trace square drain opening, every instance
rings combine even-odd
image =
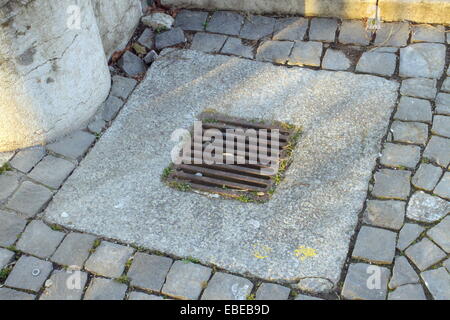
[[[164,171],[162,175],[163,180],[171,187],[183,191],[193,191],[198,193],[213,194],[235,199],[245,202],[266,202],[274,192],[276,187],[282,180],[291,162],[292,154],[301,132],[300,128],[287,123],[275,121],[249,120],[227,116],[213,111],[201,113],[191,130],[184,137],[184,141],[180,146],[180,150],[176,150],[176,157]]]

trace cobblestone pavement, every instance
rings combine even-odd
[[[53,144],[1,155],[5,163],[0,172],[0,299],[119,299],[142,300],[177,299],[292,299],[301,300],[326,299],[450,299],[450,170],[450,105],[449,34],[443,26],[417,25],[406,23],[383,23],[376,33],[367,31],[363,22],[323,18],[279,18],[243,15],[237,13],[192,11],[183,10],[177,16],[173,30],[155,34],[149,28],[135,37],[147,49],[119,61],[122,71],[116,65],[111,67],[114,77],[110,96],[87,128]],[[43,211],[86,154],[109,126],[139,81],[125,76],[128,63],[151,63],[156,57],[153,47],[159,50],[169,46],[188,48],[217,54],[234,55],[283,65],[374,74],[401,82],[398,100],[368,191],[368,195],[339,284],[335,289],[321,279],[306,279],[294,284],[279,284],[233,274],[210,265],[202,265],[190,258],[173,257],[134,246],[49,224],[41,219]]]

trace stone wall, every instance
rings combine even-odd
[[[123,48],[135,29],[142,12],[139,0],[91,0],[70,0],[0,0],[0,152],[51,142],[70,132],[83,126],[107,97],[111,84],[107,61],[113,51]],[[105,8],[106,4],[110,5],[110,11]]]

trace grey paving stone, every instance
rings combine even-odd
[[[290,57],[289,55],[288,65],[297,65],[301,66],[303,65],[314,66],[319,67],[323,49],[323,45],[321,42],[309,41],[296,41],[293,48]]]
[[[41,260],[34,257],[30,257],[22,255],[17,262],[15,266],[4,283],[10,287],[38,292],[43,285],[46,280],[51,272],[53,268],[50,262]]]
[[[253,15],[245,18],[244,23],[240,32],[240,37],[244,39],[253,40],[259,40],[268,36],[272,35],[274,31],[275,19],[273,18],[261,16]]]
[[[375,39],[374,43],[375,45],[386,46],[399,47],[406,46],[409,36],[410,28],[408,23],[402,22],[394,22],[390,23],[381,23],[381,28],[377,30]]]
[[[186,38],[182,29],[180,28],[173,28],[171,30],[157,34],[155,38],[156,48],[157,49],[162,49],[168,47],[173,46],[184,43],[186,42]]]
[[[212,34],[199,32],[195,34],[195,35],[192,41],[191,49],[205,52],[210,53],[216,53],[220,51],[228,37],[224,35]]]
[[[397,248],[403,251],[404,250],[413,242],[417,239],[424,230],[425,229],[421,226],[416,224],[410,223],[406,223],[400,231],[397,243]]]
[[[229,37],[226,41],[221,51],[222,53],[227,54],[235,55],[243,57],[252,59],[254,56],[253,52],[253,48],[250,46],[243,44],[241,39],[237,38]]]
[[[89,131],[95,134],[100,134],[106,127],[106,123],[104,120],[100,119],[97,119],[89,123],[88,127],[87,127]]]
[[[131,286],[143,289],[156,291],[160,291],[165,281],[168,272],[172,264],[172,259],[165,257],[153,255],[149,255],[144,253],[136,253],[129,271],[127,275],[131,280]]]
[[[296,285],[297,288],[305,292],[314,294],[327,293],[331,291],[333,289],[334,285],[331,281],[328,280],[323,278],[302,278]]]
[[[90,284],[85,293],[84,300],[123,300],[127,289],[127,285],[119,283],[113,280],[101,278],[93,278]]]
[[[386,143],[384,147],[380,161],[382,165],[390,167],[404,167],[414,169],[418,163],[420,159],[420,147],[416,146],[405,145],[390,143]]]
[[[140,292],[134,291],[130,293],[128,300],[164,300],[163,297],[154,295],[146,294],[142,292]]]
[[[402,170],[396,170],[382,169],[375,173],[375,183],[374,188],[372,191],[373,196],[384,199],[392,199],[405,200],[409,196],[410,190],[410,180],[411,172]]]
[[[158,55],[156,51],[152,50],[151,51],[147,53],[147,54],[144,58],[144,62],[149,65],[150,64],[155,61],[158,57]]]
[[[274,33],[273,40],[282,40],[299,41],[304,40],[305,35],[308,28],[309,23],[308,19],[300,17],[292,17],[288,18],[281,18],[277,19],[274,28]]]
[[[370,52],[387,53],[391,53],[396,54],[399,50],[399,48],[393,47],[375,47],[371,49],[370,48]]]
[[[450,216],[446,216],[444,219],[435,226],[428,231],[427,235],[444,250],[448,253],[450,253]]]
[[[445,43],[445,27],[441,25],[436,26],[430,25],[423,24],[419,25],[412,25],[412,31],[411,42],[415,43],[418,42],[428,42]]]
[[[357,64],[356,69],[357,72],[361,72],[380,75],[385,76],[392,76],[395,71],[397,58],[395,54],[370,51],[363,53]]]
[[[450,300],[450,275],[443,267],[438,269],[430,270],[421,273],[421,277],[425,283],[428,289],[435,300]]]
[[[82,131],[77,131],[71,135],[66,137],[55,143],[47,145],[47,149],[54,153],[62,155],[72,159],[80,160],[88,150],[95,140],[95,136],[89,133]]]
[[[431,130],[433,134],[434,134],[446,137],[446,138],[450,138],[450,116],[438,115],[436,115],[433,120],[433,125]]]
[[[394,141],[397,141],[401,142],[414,144],[425,145],[428,139],[428,127],[425,123],[411,122],[394,121],[392,125],[391,130],[393,134]]]
[[[8,247],[12,245],[16,242],[19,235],[24,229],[26,224],[26,220],[12,213],[8,213],[0,210],[0,246]]]
[[[443,266],[447,269],[448,272],[450,272],[450,258],[449,258],[443,262]]]
[[[441,91],[448,92],[450,92],[450,77],[447,77],[444,81],[441,87]]]
[[[327,18],[312,18],[309,33],[309,38],[310,40],[330,42],[334,42],[338,25],[337,19]]]
[[[434,191],[435,194],[443,198],[450,200],[450,172],[446,172],[441,180],[436,187]]]
[[[174,18],[170,15],[165,13],[157,12],[156,13],[152,13],[141,18],[142,23],[147,26],[151,27],[155,30],[162,30],[160,29],[166,30],[170,29],[174,23]]]
[[[286,63],[289,58],[290,53],[292,48],[294,44],[293,42],[285,41],[265,41],[258,47],[256,57],[257,60],[264,61],[273,62],[282,64]]]
[[[9,163],[12,167],[22,172],[27,173],[45,156],[45,148],[41,146],[37,146],[19,151]]]
[[[208,16],[207,12],[187,10],[181,10],[177,15],[175,19],[175,27],[179,27],[184,30],[189,31],[204,31],[205,27]]]
[[[378,228],[363,226],[358,234],[354,249],[352,255],[352,257],[376,263],[388,264],[392,263],[395,254],[396,240],[397,234],[393,232]]]
[[[299,294],[295,297],[294,301],[295,300],[299,300],[310,301],[323,300],[323,299],[307,295]]]
[[[358,20],[344,20],[340,28],[339,37],[339,42],[345,44],[351,44],[367,46],[371,39],[372,35],[369,29],[367,31],[364,21]]]
[[[386,299],[387,291],[387,286],[390,275],[389,269],[382,267],[361,263],[354,264],[350,264],[344,283],[341,295],[346,299],[361,300],[382,300]]]
[[[33,300],[35,299],[35,295],[34,295],[27,293],[3,287],[4,288],[0,288],[0,300],[5,301],[25,300]]]
[[[65,235],[63,232],[54,231],[40,220],[33,220],[27,227],[20,238],[17,244],[17,249],[29,254],[37,256],[41,258],[47,258],[51,256],[55,251],[61,242]]]
[[[10,251],[6,249],[0,248],[0,270],[2,269],[10,262],[12,258],[15,254],[13,251]]]
[[[51,258],[52,261],[58,264],[66,266],[76,266],[82,268],[85,262],[89,255],[91,249],[95,240],[95,237],[91,235],[72,232],[67,235],[61,244]]]
[[[100,245],[92,255],[88,259],[85,264],[85,269],[93,273],[107,277],[113,278],[117,278],[121,276],[125,268],[125,264],[134,252],[132,248],[109,242],[102,241]]]
[[[426,163],[422,163],[414,175],[411,182],[416,188],[421,189],[428,191],[432,191],[435,187],[439,180],[442,174],[442,169],[431,164]]]
[[[137,81],[133,79],[120,76],[117,75],[112,77],[112,85],[110,95],[126,100],[131,93],[137,85]]]
[[[421,191],[416,191],[412,196],[408,204],[407,211],[407,217],[413,220],[422,222],[431,223],[439,220],[443,218],[447,214],[450,209],[450,204],[449,202],[438,197],[427,194]]]
[[[436,106],[435,111],[437,114],[441,114],[450,115],[450,94],[444,93],[439,93],[436,97]]]
[[[269,283],[262,283],[260,287],[258,289],[256,293],[256,300],[287,300],[289,296],[291,290],[288,288],[277,284]]]
[[[388,300],[427,300],[422,287],[420,284],[408,284],[398,288],[394,291],[389,293]]]
[[[28,181],[24,181],[15,193],[9,200],[6,205],[7,208],[15,210],[21,213],[27,217],[32,217],[41,211],[44,207],[51,199],[53,195],[50,190],[40,185]]]
[[[445,138],[437,136],[432,136],[423,154],[423,157],[431,160],[435,162],[439,165],[443,167],[447,167],[450,162],[450,139]]]
[[[181,261],[176,261],[171,268],[167,276],[166,282],[163,287],[162,292],[167,295],[183,299],[188,299],[195,300],[199,298],[202,290],[206,285],[211,275],[212,269],[198,264]]]
[[[22,175],[19,173],[12,171],[8,171],[1,174],[0,175],[0,201],[3,201],[13,194],[13,193],[17,188],[19,186]]]
[[[121,99],[114,96],[110,95],[104,103],[103,103],[101,112],[101,116],[104,121],[108,122],[113,120],[116,116],[124,104],[124,103]]]
[[[57,270],[52,273],[50,278],[51,282],[50,286],[46,287],[44,291],[40,297],[40,300],[81,300],[83,292],[87,279],[87,273],[79,271],[73,271]]]
[[[29,177],[51,188],[58,189],[72,172],[75,168],[75,165],[71,162],[67,160],[48,155],[33,169],[29,175]]]
[[[400,91],[402,95],[410,96],[419,98],[430,99],[435,99],[437,90],[436,85],[436,79],[416,78],[409,78],[411,79],[406,79],[402,81]]]
[[[337,50],[336,50],[329,48],[326,52],[323,59],[322,66],[323,69],[334,70],[344,70],[342,71],[348,70],[351,66],[351,62],[347,57],[344,52]]]
[[[432,110],[430,102],[427,100],[419,99],[410,97],[402,96],[399,103],[397,111],[394,117],[394,119],[406,121],[414,121],[430,123],[431,125],[432,119]]]
[[[445,251],[443,251],[431,241],[425,237],[424,239],[408,248],[405,252],[406,255],[414,264],[420,271],[423,271],[442,260],[446,257]]]
[[[242,25],[244,21],[244,17],[236,13],[232,12],[222,11],[218,11],[213,14],[210,20],[207,25],[206,30],[209,32],[238,36],[240,32]]]
[[[127,75],[131,77],[138,76],[146,72],[146,67],[142,59],[133,53],[129,51],[126,51],[119,60],[117,64]]]
[[[152,29],[147,27],[138,39],[138,43],[142,45],[148,49],[152,49],[154,45],[154,33]]]
[[[409,263],[407,259],[403,256],[397,256],[395,260],[392,277],[389,282],[389,288],[392,289],[402,286],[406,284],[412,284],[419,283],[419,277],[413,268]]]
[[[401,201],[391,200],[386,201],[376,200],[369,200],[363,217],[363,221],[368,224],[375,226],[396,230],[398,230],[403,226],[405,214],[405,202]]]
[[[417,43],[401,49],[400,52],[400,64],[399,75],[402,77],[414,77],[419,78],[421,77],[439,79],[442,75],[444,70],[446,49],[443,44],[429,43]]]
[[[216,272],[213,276],[203,294],[201,300],[246,300],[246,298],[251,292],[253,285],[249,280],[233,275],[220,272]]]

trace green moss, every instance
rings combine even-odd
[[[122,276],[115,279],[114,280],[119,283],[126,284],[128,285],[131,281],[129,277],[125,275]]]
[[[12,167],[8,164],[10,163],[5,163],[4,165],[0,167],[0,175],[8,171],[12,171]]]
[[[7,278],[12,270],[12,267],[7,267],[0,270],[0,282],[4,282]]]

